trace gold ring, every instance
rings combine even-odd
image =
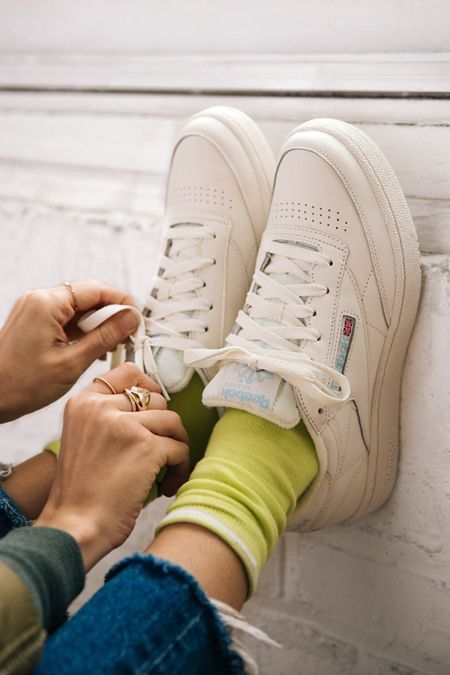
[[[93,379],[93,382],[99,381],[105,384],[111,392],[112,394],[117,395],[117,391],[115,389],[107,380],[103,378],[98,376]]]
[[[132,412],[148,410],[150,406],[151,396],[151,392],[147,389],[135,386],[133,386],[129,389],[125,389],[124,392],[130,401],[132,408]]]
[[[125,391],[123,392],[126,397],[128,398],[131,405],[131,410],[132,412],[136,412],[137,410],[136,402],[133,395],[131,393],[129,389],[125,389]]]
[[[73,300],[75,313],[79,310],[79,306],[77,300],[74,290],[70,282],[66,281],[63,285],[67,288],[68,288],[71,294]]]

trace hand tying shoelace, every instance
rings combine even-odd
[[[227,337],[225,347],[217,350],[199,349],[188,349],[185,353],[185,364],[197,367],[210,367],[218,363],[224,364],[233,363],[243,364],[254,370],[264,370],[277,375],[296,388],[308,383],[312,384],[312,394],[319,405],[336,405],[349,399],[350,387],[347,378],[336,370],[314,360],[301,351],[302,340],[320,341],[320,334],[306,323],[316,313],[307,299],[327,294],[328,288],[311,280],[313,266],[328,266],[333,262],[316,250],[285,241],[270,241],[265,263],[260,270],[255,272],[253,286],[247,296],[245,309],[238,314],[234,333]]]

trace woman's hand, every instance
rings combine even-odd
[[[68,391],[87,367],[94,361],[127,339],[137,327],[138,318],[132,311],[123,311],[84,336],[75,324],[82,314],[108,304],[135,304],[131,297],[124,292],[95,281],[72,283],[73,293],[68,286],[62,285],[51,289],[30,291],[17,301],[0,333],[0,423],[9,421],[45,406],[56,400]]]
[[[56,475],[47,503],[35,525],[53,527],[64,530],[73,536],[81,547],[86,569],[90,569],[99,559],[124,542],[131,532],[145,500],[158,474],[164,466],[168,467],[161,485],[163,495],[172,496],[189,475],[189,456],[187,435],[177,414],[166,409],[166,401],[158,392],[158,386],[133,364],[126,363],[108,373],[105,378],[118,393],[134,385],[149,389],[152,393],[150,411],[130,412],[130,402],[124,394],[111,395],[102,381],[97,381],[75,396],[66,404],[60,454],[58,458]]]

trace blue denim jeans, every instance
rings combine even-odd
[[[214,606],[205,595],[195,580],[182,568],[149,555],[135,554],[114,566],[107,575],[105,586],[68,621],[49,636],[39,665],[35,672],[41,675],[90,674],[114,674],[197,675],[243,675],[245,671],[242,659],[233,649],[229,632]],[[16,527],[21,527],[29,524],[17,505],[0,487],[0,538]]]
[[[35,673],[40,675],[91,674],[104,674],[201,675],[244,675],[244,666],[240,657],[232,648],[229,633],[213,606],[193,578],[180,567],[147,555],[136,554],[114,566],[107,575],[105,586],[67,622],[48,638],[41,661]]]

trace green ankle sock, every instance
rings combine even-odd
[[[205,457],[197,465],[187,483],[181,487],[166,516],[160,524],[157,531],[171,524],[183,522],[193,523],[211,530],[229,544],[241,559],[247,572],[249,587],[249,595],[253,592],[260,572],[286,526],[288,517],[293,511],[299,498],[317,475],[319,467],[313,443],[302,421],[293,429],[283,429],[268,421],[244,411],[229,409],[215,427],[209,442]]]
[[[168,404],[168,408],[178,413],[188,434],[190,443],[190,455],[191,469],[193,469],[199,460],[204,456],[208,442],[214,427],[218,420],[218,416],[216,408],[209,408],[203,405],[202,400],[204,385],[199,375],[195,372],[188,385],[180,392],[172,394]]]
[[[178,413],[181,418],[189,437],[189,443],[191,471],[195,467],[198,461],[203,457],[213,429],[218,419],[217,409],[205,407],[202,402],[202,396],[204,385],[199,375],[195,372],[189,383],[182,391],[172,394],[167,408]],[[163,468],[154,484],[144,505],[146,505],[158,496],[159,486],[165,472]]]
[[[61,440],[56,440],[48,443],[47,444],[43,449],[43,451],[48,451],[53,453],[57,457],[58,457],[60,450],[61,444]]]

